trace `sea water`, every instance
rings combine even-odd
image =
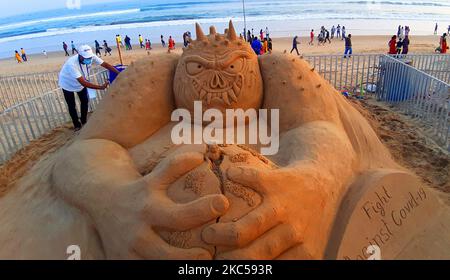
[[[63,40],[70,46],[70,42],[74,41],[76,45],[85,44],[94,45],[94,39],[101,43],[106,39],[110,46],[115,46],[114,38],[116,34],[127,35],[132,38],[132,43],[136,44],[138,34],[151,40],[153,44],[160,42],[160,35],[164,34],[166,41],[170,35],[180,42],[184,31],[193,31],[195,22],[200,22],[207,33],[208,26],[214,24],[220,30],[226,28],[229,19],[233,19],[238,32],[243,32],[244,26],[243,0],[162,0],[151,1],[135,0],[85,6],[81,0],[81,9],[67,8],[14,16],[0,19],[0,57],[13,57],[14,51],[23,47],[30,53],[38,53],[45,51],[62,50]],[[410,25],[412,35],[432,35],[436,21],[440,26],[439,32],[443,34],[450,22],[450,0],[405,0],[375,1],[339,0],[245,0],[246,27],[257,35],[260,29],[269,28],[271,37],[308,36],[310,29],[318,29],[323,25],[330,29],[332,25],[339,24],[346,27],[348,33],[356,35],[367,35],[374,34],[381,35],[396,34],[398,25]]]

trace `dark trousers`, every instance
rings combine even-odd
[[[76,107],[75,98],[74,92],[68,91],[64,89],[63,88],[64,98],[65,98],[72,121],[75,128],[79,128],[87,122],[87,118],[89,99],[87,88],[85,88],[79,92],[77,92],[80,102],[80,106],[81,116],[79,120],[77,111]]]
[[[299,54],[299,52],[297,46],[295,46],[291,49],[290,53],[291,53],[295,50],[298,56]]]

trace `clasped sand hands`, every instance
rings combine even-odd
[[[305,61],[287,54],[269,54],[257,57],[249,45],[237,36],[231,21],[224,35],[217,33],[213,26],[206,36],[198,24],[196,28],[197,38],[179,55],[172,53],[149,57],[133,64],[119,76],[100,105],[75,140],[35,165],[0,202],[0,258],[64,259],[67,246],[77,244],[81,249],[82,259],[207,259],[214,258],[237,259],[323,259],[340,201],[353,180],[365,172],[379,168],[399,169],[366,120]],[[229,109],[279,109],[279,152],[266,158],[253,151],[260,151],[261,145],[227,145],[207,150],[205,145],[175,145],[170,137],[174,125],[170,118],[175,109],[187,109],[192,115],[195,101],[201,101],[204,111],[213,108],[223,112]]]

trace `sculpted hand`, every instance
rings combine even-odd
[[[55,185],[59,188],[66,199],[77,207],[89,213],[98,232],[107,258],[118,259],[211,259],[210,253],[202,248],[183,249],[170,246],[155,232],[155,228],[183,231],[199,226],[215,219],[226,211],[229,203],[223,195],[209,195],[187,204],[175,204],[167,195],[167,188],[180,177],[199,165],[204,161],[203,154],[195,152],[188,152],[169,157],[160,162],[150,174],[142,176],[137,172],[128,152],[113,142],[102,140],[87,140],[72,144],[53,172],[59,176],[54,177]]]
[[[228,169],[227,174],[229,178],[236,182],[253,189],[262,196],[262,204],[236,222],[214,224],[204,229],[202,236],[205,242],[216,245],[238,247],[238,249],[216,256],[220,259],[273,259],[282,256],[284,252],[295,251],[294,256],[301,258],[309,256],[299,256],[298,251],[312,220],[319,220],[317,216],[321,215],[320,210],[324,198],[320,190],[315,188],[315,179],[307,174],[307,171],[303,171],[303,177],[297,169],[286,168],[275,170],[260,170],[249,167],[233,167]]]

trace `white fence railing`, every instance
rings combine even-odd
[[[67,106],[61,88],[56,88],[40,94],[34,92],[34,97],[30,98],[26,101],[17,103],[0,113],[0,163],[6,161],[16,152],[27,145],[33,140],[70,121]],[[102,84],[108,79],[108,71],[104,71],[91,75],[91,81],[95,83]],[[103,98],[105,91],[98,90],[96,99],[90,99],[90,111],[94,110],[99,101]],[[80,108],[77,97],[77,107]]]
[[[378,99],[396,105],[403,113],[408,115],[422,123],[425,127],[428,135],[435,139],[438,144],[450,152],[450,86],[449,84],[434,77],[423,71],[413,67],[396,58],[385,55],[380,58],[380,72],[377,87],[377,95]],[[448,67],[446,71],[450,71]]]

